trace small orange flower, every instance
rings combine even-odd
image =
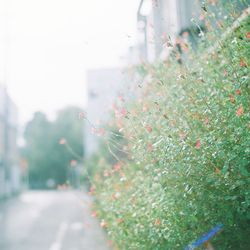
[[[209,2],[208,0],[209,4],[213,5],[214,7],[217,3],[217,0],[209,0]]]
[[[116,104],[114,103],[113,103],[112,107],[114,111],[118,110],[118,108]]]
[[[116,124],[119,129],[122,129],[123,128],[123,124],[121,120],[119,118],[117,121],[116,119]]]
[[[197,139],[196,143],[196,147],[195,145],[196,149],[200,149],[201,145],[201,143],[200,139]]]
[[[247,67],[247,64],[243,58],[241,58],[240,61],[240,66],[243,67]]]
[[[142,111],[145,112],[149,111],[148,110],[148,109],[147,105],[143,105]]]
[[[185,38],[188,38],[189,37],[189,33],[190,32],[187,31],[183,32],[182,36]]]
[[[104,170],[103,175],[105,177],[109,177],[110,174],[109,174],[108,170]]]
[[[91,130],[92,134],[96,134],[97,130],[96,128],[92,127]]]
[[[215,173],[220,173],[220,168],[219,170],[216,166],[215,171]]]
[[[241,94],[241,90],[239,89],[238,89],[235,91],[236,95],[240,95]]]
[[[85,114],[84,112],[79,112],[78,117],[80,119],[84,119],[86,115]]]
[[[148,125],[146,125],[146,129],[150,134],[152,131],[152,127]]]
[[[95,192],[95,188],[96,187],[92,186],[90,188],[89,194],[93,195]]]
[[[113,168],[116,172],[117,171],[121,170],[121,164],[119,162],[115,164]]]
[[[119,94],[118,99],[120,102],[124,102],[124,99],[122,95],[120,95]]]
[[[209,124],[209,120],[208,117],[206,117],[204,122],[206,126],[207,125]]]
[[[107,240],[109,241],[107,243],[109,247],[112,247],[113,243],[111,240]]]
[[[116,200],[117,199],[115,194],[114,192],[111,196],[112,200]]]
[[[153,145],[149,143],[147,146],[147,150],[148,152],[152,152],[153,150]]]
[[[199,18],[202,22],[205,18],[205,15],[203,14],[201,14]]]
[[[106,228],[107,226],[107,222],[106,224],[105,220],[102,220],[100,224],[100,225],[102,228]]]
[[[229,94],[230,101],[231,103],[235,103],[235,99],[233,95],[231,94]]]
[[[250,39],[250,32],[247,32],[246,34],[246,38]]]
[[[125,177],[125,173],[121,171],[119,173],[120,177],[123,177],[121,178]]]
[[[59,141],[59,144],[62,145],[66,144],[66,139],[65,138],[61,138]]]
[[[71,160],[70,163],[71,167],[75,167],[77,165],[77,161],[75,160]]]
[[[117,221],[118,224],[120,224],[124,222],[124,219],[120,218],[118,218]]]
[[[159,226],[161,224],[161,220],[159,218],[155,220],[154,224],[157,226]]]
[[[104,136],[105,134],[105,129],[104,128],[100,128],[98,132],[99,137],[100,136]]]
[[[124,117],[127,115],[127,110],[124,108],[122,108],[120,112],[121,116]]]
[[[91,215],[93,217],[97,217],[97,212],[95,211],[93,211]]]
[[[239,118],[242,114],[243,116],[244,111],[243,107],[241,104],[240,106],[236,112],[236,114]]]

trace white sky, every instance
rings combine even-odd
[[[140,0],[21,0],[0,0],[0,83],[4,83],[4,63],[7,67],[6,82],[12,98],[19,108],[19,119],[22,124],[31,118],[33,112],[38,110],[45,111],[51,118],[55,111],[69,104],[85,105],[85,70],[91,68],[119,66],[121,56],[125,55],[128,47],[135,43],[136,25],[136,13]],[[4,44],[7,26],[9,40],[7,54],[7,64],[5,60]],[[8,22],[4,23],[6,15]]]

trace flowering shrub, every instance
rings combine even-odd
[[[250,151],[249,120],[250,113],[249,78],[248,72],[250,60],[249,37],[249,16],[242,24],[222,41],[209,54],[207,48],[195,54],[191,52],[187,55],[186,63],[181,65],[173,60],[158,65],[146,66],[143,70],[148,72],[148,80],[141,88],[141,97],[133,101],[114,118],[119,125],[119,130],[128,143],[122,149],[128,153],[110,168],[110,159],[103,155],[99,158],[101,167],[96,168],[93,179],[96,199],[95,212],[113,243],[114,248],[142,250],[181,249],[220,222],[224,224],[224,230],[213,239],[216,249],[248,249],[250,242],[250,189],[249,166]],[[208,34],[204,39],[211,39]]]

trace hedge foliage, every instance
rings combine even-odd
[[[92,190],[96,198],[95,209],[115,248],[119,249],[144,250],[181,249],[219,223],[224,223],[224,230],[212,240],[216,249],[249,249],[250,241],[250,162],[249,109],[250,105],[249,76],[250,52],[249,48],[250,38],[250,21],[249,16],[241,25],[223,40],[219,41],[219,47],[208,53],[208,39],[213,44],[219,40],[218,33],[226,30],[223,26],[213,34],[209,33],[203,37],[203,49],[195,53],[188,52],[184,63],[180,65],[174,59],[155,65],[142,65],[143,72],[147,74],[146,80],[140,86],[140,93],[131,101],[125,104],[121,97],[115,109],[115,120],[120,132],[109,137],[109,151],[118,153],[121,145],[120,151],[127,152],[127,157],[108,156],[104,152],[98,159],[100,167],[95,170],[94,182]],[[113,157],[114,165],[110,167],[110,157]]]

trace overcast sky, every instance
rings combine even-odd
[[[19,119],[22,124],[31,118],[33,111],[40,110],[45,112],[51,117],[59,109],[70,104],[85,106],[85,70],[93,68],[118,66],[121,61],[121,57],[125,55],[128,47],[136,42],[136,13],[140,0],[21,0],[0,0],[0,71],[0,82],[6,81],[9,91],[19,110]],[[7,73],[5,78],[3,72]],[[8,45],[6,50],[6,40]]]

